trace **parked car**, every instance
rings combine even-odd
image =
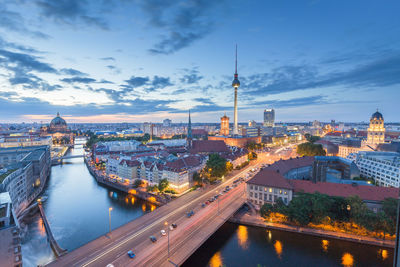
[[[150,236],[150,239],[153,243],[157,241],[156,237],[154,236]]]
[[[170,225],[174,228],[177,228],[177,224],[173,223]]]
[[[135,254],[131,251],[133,250],[129,250],[128,253],[127,253],[130,258],[134,258],[135,256]]]
[[[174,229],[174,228],[171,224],[169,227],[170,231],[173,231]]]
[[[203,208],[207,205],[204,203],[202,203],[201,206]]]
[[[161,230],[161,235],[164,236],[166,235],[166,231],[165,230]]]

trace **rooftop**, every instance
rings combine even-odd
[[[6,177],[18,169],[8,169],[6,172],[0,173],[0,185],[3,182]],[[0,199],[0,204],[1,202],[1,198]],[[1,193],[0,196],[1,197]]]
[[[399,189],[397,188],[382,187],[361,185],[343,184],[332,183],[326,182],[320,182],[314,183],[310,181],[302,180],[290,180],[289,182],[293,187],[294,192],[314,193],[317,192],[331,196],[348,197],[357,195],[363,200],[378,202],[382,201],[386,198],[397,198],[399,194]]]
[[[290,170],[304,167],[312,165],[314,161],[314,157],[308,156],[303,156],[305,157],[290,158],[292,159],[284,160],[280,159],[282,160],[277,161],[273,164],[266,168],[266,169],[270,169],[275,171],[279,170],[279,172],[283,175],[290,171]]]
[[[246,183],[257,185],[274,187],[288,189],[292,189],[292,185],[288,183],[288,182],[280,173],[275,170],[272,170],[267,168],[267,169],[262,170],[258,173],[251,179]]]
[[[230,152],[229,148],[228,148],[223,140],[193,140],[192,145],[192,147],[190,151],[192,153],[213,153],[226,152]]]

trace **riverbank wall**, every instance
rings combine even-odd
[[[105,176],[100,174],[94,170],[88,161],[89,160],[85,157],[84,156],[84,161],[86,166],[90,173],[95,179],[101,185],[127,193],[156,205],[159,206],[166,204],[166,200],[157,195],[154,195],[147,192],[144,192],[135,188],[128,186],[130,187],[117,183],[119,182],[112,182],[108,180],[107,180]]]
[[[231,217],[228,221],[233,223],[250,226],[260,227],[264,228],[297,233],[310,235],[317,236],[323,238],[337,239],[347,241],[377,246],[391,248],[395,247],[395,240],[385,240],[372,237],[362,236],[346,233],[329,231],[318,229],[294,226],[276,223],[265,222],[263,218],[258,215],[253,215],[238,213]]]

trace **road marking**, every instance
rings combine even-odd
[[[148,226],[144,228],[143,228],[131,236],[127,238],[119,243],[118,243],[109,249],[103,252],[88,262],[85,263],[81,266],[83,267],[87,266],[119,247],[125,244],[134,238],[155,226],[160,223],[164,221],[166,217],[172,216],[184,209],[185,209],[189,206],[195,202],[199,200],[199,198],[215,193],[213,189],[205,194],[198,197],[187,204],[181,207],[176,210],[171,214],[171,213],[163,217],[162,217]],[[222,187],[236,177],[247,171],[250,167],[255,167],[253,166],[249,166],[244,170],[223,183],[216,187],[216,189],[218,189]],[[258,162],[256,165],[259,164]]]

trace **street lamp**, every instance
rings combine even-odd
[[[111,212],[113,208],[111,207],[109,207],[108,211],[109,209],[109,232],[111,235]]]
[[[170,231],[167,220],[165,223],[164,223],[167,228],[168,236],[168,261],[170,257],[170,253],[169,240],[169,235]]]

